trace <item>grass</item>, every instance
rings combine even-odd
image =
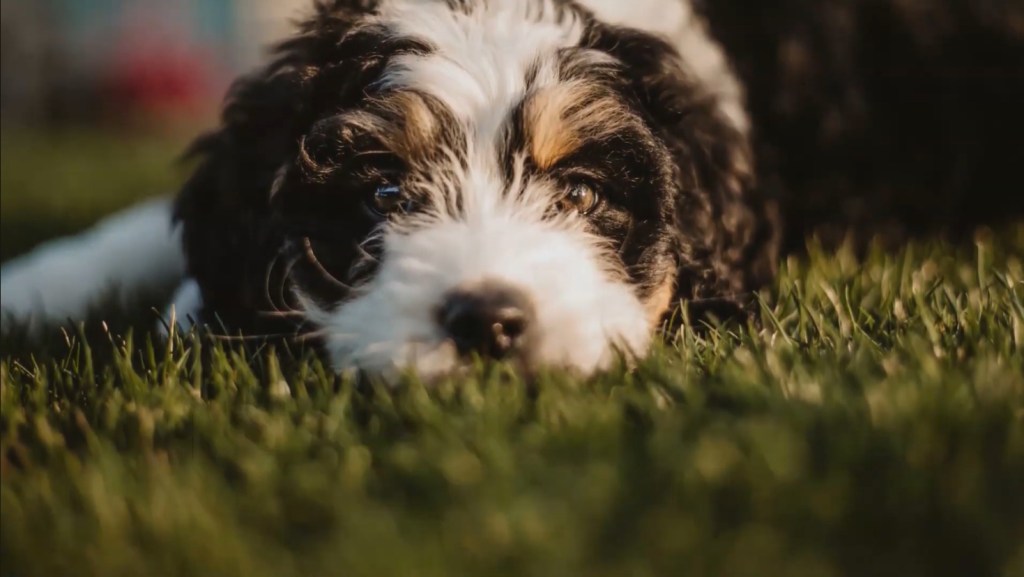
[[[996,234],[980,234],[974,247],[919,242],[895,254],[812,251],[785,263],[779,284],[765,294],[760,326],[682,333],[630,372],[622,369],[582,381],[551,373],[525,383],[499,366],[481,366],[473,376],[427,388],[411,379],[401,389],[357,388],[300,352],[246,350],[197,335],[180,335],[167,346],[145,336],[68,337],[59,353],[8,346],[0,359],[0,575],[203,575],[630,576],[1024,576],[1024,225]]]

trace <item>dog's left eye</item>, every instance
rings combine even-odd
[[[572,186],[564,197],[558,203],[559,208],[564,211],[575,211],[582,215],[587,215],[593,212],[600,203],[600,197],[592,187],[583,183],[577,183]]]

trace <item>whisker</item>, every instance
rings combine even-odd
[[[372,263],[379,263],[379,258],[370,252],[366,247],[368,245],[375,242],[379,242],[379,239],[371,237],[360,243],[355,247],[359,252],[360,260]]]
[[[272,311],[255,311],[257,315],[268,318],[300,318],[305,316],[305,312],[298,310],[276,310]]]
[[[283,251],[279,251],[274,257],[267,267],[264,282],[264,295],[267,302],[276,309],[276,305],[270,287],[274,271],[283,254]]]
[[[285,293],[286,287],[293,272],[298,263],[299,257],[294,257],[288,265],[282,277],[278,291],[278,295],[280,299],[280,303],[285,307],[287,312],[297,312],[301,314],[301,312],[287,306],[287,299]],[[276,303],[271,303],[274,304],[275,310],[281,310]]]
[[[311,340],[327,336],[330,331],[327,329],[320,329],[322,330],[308,332],[295,336],[294,340],[298,342],[303,343],[307,342]]]
[[[209,335],[212,339],[223,342],[259,342],[270,339],[296,339],[303,336],[295,333],[280,333],[276,334],[242,335],[241,336],[223,335]]]
[[[341,281],[326,269],[316,256],[312,248],[312,244],[309,238],[303,238],[303,245],[305,254],[316,269],[327,281],[332,283],[336,286],[346,291],[350,291],[355,290],[351,286]]]
[[[371,253],[367,251],[361,247],[358,248],[360,255],[360,260],[364,265],[369,264],[377,264],[380,262],[378,258]]]

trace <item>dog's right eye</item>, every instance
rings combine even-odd
[[[410,203],[404,194],[400,186],[393,184],[383,184],[374,189],[371,197],[368,202],[369,207],[372,212],[379,216],[384,217],[395,213],[408,211],[410,207]]]

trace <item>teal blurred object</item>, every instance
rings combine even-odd
[[[92,43],[94,37],[137,24],[149,24],[153,21],[161,21],[165,30],[171,30],[190,42],[218,47],[224,52],[228,52],[237,29],[235,22],[235,0],[54,0],[54,16],[59,20],[71,41]],[[95,46],[94,49],[102,50],[102,46]]]
[[[39,5],[48,7],[60,33],[75,49],[71,52],[88,60],[103,56],[103,52],[111,48],[110,41],[129,28],[142,27],[158,35],[167,34],[182,42],[207,49],[218,55],[224,64],[236,71],[252,66],[265,46],[277,40],[288,27],[289,20],[301,7],[313,4],[311,0],[50,0]]]
[[[57,8],[73,29],[83,29],[101,27],[105,24],[116,21],[119,16],[132,9],[148,5],[171,9],[189,17],[195,25],[195,29],[209,39],[223,39],[232,32],[233,1],[229,0],[174,0],[157,2],[153,0],[57,0]]]

